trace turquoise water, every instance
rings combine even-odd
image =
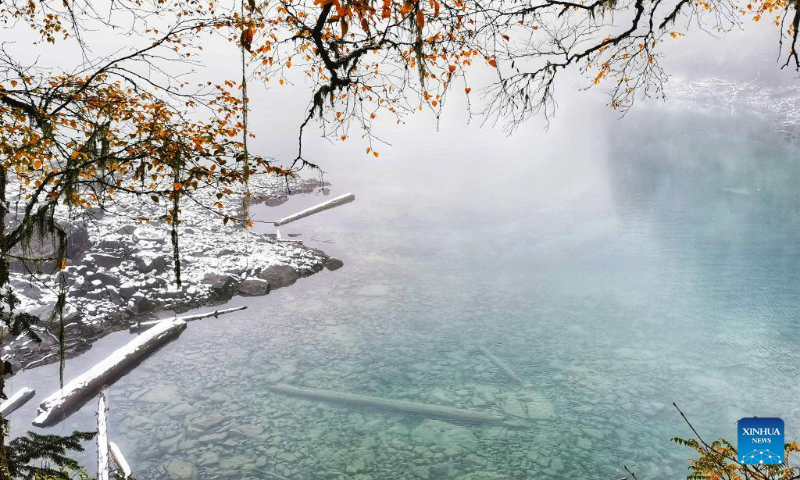
[[[620,478],[628,465],[640,479],[685,477],[688,452],[668,440],[691,434],[671,403],[676,402],[706,438],[735,438],[735,421],[742,416],[780,416],[786,423],[788,440],[800,433],[798,295],[800,291],[800,205],[798,149],[774,132],[773,124],[753,117],[714,114],[675,107],[642,107],[621,121],[604,113],[564,113],[546,134],[534,126],[508,139],[497,132],[445,123],[437,136],[409,131],[377,161],[364,159],[359,146],[324,150],[332,194],[355,191],[357,202],[281,229],[345,261],[344,269],[316,275],[262,298],[234,299],[229,305],[249,305],[248,311],[190,324],[183,335],[109,389],[111,438],[120,445],[139,478],[448,479]],[[274,382],[493,413],[517,420],[523,427],[469,424],[284,396],[267,389]],[[15,434],[27,429],[35,404],[54,387],[53,366],[28,371],[12,380],[12,389],[34,384],[41,395],[11,417]],[[130,337],[115,333],[83,357],[68,362],[68,379]],[[267,220],[320,201],[311,194],[260,214]],[[55,430],[93,427],[92,406],[86,407]],[[490,360],[481,346],[523,379],[521,384]],[[518,404],[531,418],[519,418]]]

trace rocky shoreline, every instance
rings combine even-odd
[[[182,312],[202,306],[224,303],[235,295],[254,296],[263,295],[327,268],[335,271],[343,263],[297,241],[280,241],[273,235],[256,233],[233,222],[222,223],[223,215],[240,218],[240,209],[232,206],[211,214],[202,200],[182,204],[180,233],[181,287],[176,286],[169,226],[161,219],[165,208],[146,199],[130,199],[125,202],[105,205],[102,212],[78,217],[67,211],[60,215],[60,222],[69,230],[68,265],[64,271],[67,282],[67,304],[63,312],[66,334],[65,350],[68,357],[83,353],[95,341],[108,333],[126,328],[164,311]],[[38,272],[29,265],[16,264],[12,268],[11,283],[21,301],[20,308],[46,320],[57,300],[57,277],[43,264]],[[10,361],[15,371],[57,361],[59,357],[58,328],[57,321],[36,329],[43,341],[37,344],[26,337],[6,338],[1,359]],[[251,209],[256,209],[282,204],[290,195],[325,191],[320,181],[299,179],[288,182],[275,177],[260,177],[251,184]],[[35,253],[45,257],[52,246],[45,243],[34,247]],[[241,196],[236,196],[231,203],[241,205]],[[135,221],[148,214],[150,221]]]

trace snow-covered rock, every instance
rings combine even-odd
[[[159,219],[164,215],[164,206],[146,199],[128,197],[106,205],[108,213],[88,219],[69,212],[59,213],[68,232],[67,301],[66,323],[71,326],[67,339],[68,353],[85,348],[103,332],[131,324],[137,317],[167,309],[180,312],[209,303],[224,301],[237,294],[262,295],[272,289],[291,285],[299,278],[323,270],[329,258],[321,251],[303,246],[301,242],[279,242],[267,235],[259,235],[235,222],[223,223],[221,218],[195,202],[184,201],[181,208],[180,245],[182,286],[176,287],[169,225]],[[17,265],[10,279],[21,299],[20,308],[46,319],[56,301],[55,275],[46,273],[36,275],[32,282],[27,270]],[[7,338],[2,358],[18,368],[57,360],[58,345],[42,331],[43,344],[30,344],[23,338]],[[257,177],[251,183],[253,210],[260,204],[275,205],[288,199],[285,180],[274,177]],[[290,193],[308,193],[320,187],[318,181],[290,180]],[[230,206],[217,212],[234,218],[241,218],[241,201],[231,197]],[[138,217],[149,217],[151,222],[136,222]]]

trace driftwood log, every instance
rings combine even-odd
[[[399,412],[433,418],[439,418],[467,423],[490,424],[505,424],[507,419],[503,416],[442,406],[416,403],[331,391],[298,387],[284,384],[277,384],[267,388],[274,392],[303,398],[335,403]]]
[[[132,471],[129,465],[118,446],[113,442],[109,442],[109,448],[113,462],[123,474],[123,478],[127,478],[132,475]]]
[[[176,319],[188,322],[212,317],[216,318],[222,315],[247,309],[247,306],[236,307],[197,314],[190,315],[179,317],[175,317]],[[163,321],[164,319],[142,322],[130,328],[131,332],[143,331]]]
[[[15,393],[0,405],[0,415],[6,416],[23,405],[35,395],[35,390],[25,387]]]
[[[101,391],[99,398],[97,410],[97,457],[98,465],[97,480],[109,480],[109,454],[108,445],[107,422],[107,413],[105,392]]]
[[[42,427],[56,424],[81,407],[102,388],[111,384],[162,346],[178,336],[186,327],[186,322],[176,318],[163,320],[125,345],[48,397],[40,404],[37,418],[32,422],[36,426]]]
[[[494,364],[501,370],[510,378],[522,385],[526,383],[503,361],[491,353],[487,348],[483,346],[479,346],[480,351]]]
[[[355,195],[351,193],[348,193],[325,202],[280,219],[273,224],[278,227],[289,223],[312,215],[335,207],[349,203],[355,200]]]

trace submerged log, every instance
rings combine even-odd
[[[163,320],[122,347],[118,349],[99,363],[61,388],[42,402],[38,410],[39,414],[33,422],[35,426],[43,427],[58,423],[79,408],[100,389],[111,384],[128,371],[137,365],[153,352],[179,335],[186,327],[186,321],[176,318]]]
[[[285,384],[277,384],[267,388],[275,392],[308,399],[314,399],[334,403],[340,403],[372,408],[413,414],[428,417],[440,418],[470,423],[504,424],[507,420],[503,416],[448,407],[395,400],[331,391],[298,387]]]
[[[524,385],[525,383],[506,363],[491,353],[487,348],[483,346],[479,346],[480,351],[493,363],[500,369],[509,377],[518,383]]]
[[[97,480],[109,480],[109,456],[108,447],[107,424],[107,411],[105,397],[105,392],[101,391],[99,398],[97,410],[97,425],[98,429],[97,436],[97,453],[98,465]]]
[[[6,416],[23,405],[35,395],[35,390],[25,387],[15,393],[0,405],[0,415]]]
[[[312,215],[344,204],[349,203],[355,200],[355,195],[351,193],[348,193],[325,202],[301,211],[292,215],[282,218],[273,224],[278,227],[289,223]]]
[[[211,317],[217,318],[222,315],[247,309],[247,306],[242,306],[210,312],[190,315],[179,317],[175,317],[174,319],[186,322],[198,320]],[[142,322],[130,328],[131,333],[144,330],[161,322],[165,319],[157,320]]]
[[[111,458],[118,468],[118,470],[122,472],[123,478],[127,478],[132,475],[132,471],[129,465],[122,454],[122,453],[118,446],[113,442],[109,442],[109,449],[111,454]]]

